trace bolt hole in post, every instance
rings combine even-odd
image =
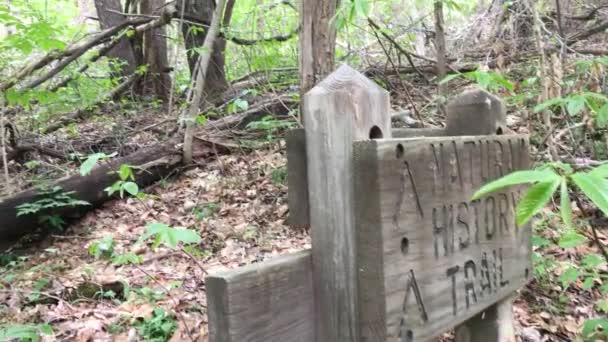
[[[370,131],[369,136],[370,139],[373,140],[377,139],[381,139],[383,138],[383,134],[381,129],[377,126],[373,126]]]
[[[408,254],[409,250],[409,240],[407,237],[403,237],[401,241],[401,250],[404,255]]]
[[[527,267],[525,270],[525,278],[528,279],[529,277],[529,270]]]
[[[396,157],[397,159],[401,159],[404,155],[404,148],[402,144],[398,144],[396,147]]]
[[[498,127],[496,131],[496,134],[499,135],[503,135],[504,133],[503,134],[503,129],[502,127]]]

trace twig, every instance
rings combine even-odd
[[[190,253],[182,247],[181,246],[181,251],[185,254],[193,261],[197,264],[197,265],[205,275],[208,275],[208,273],[200,262],[199,260],[198,260]]]
[[[65,300],[57,296],[50,294],[46,292],[36,291],[30,291],[12,288],[8,289],[0,289],[0,292],[5,293],[12,293],[16,292],[20,293],[24,295],[40,295],[48,298],[53,299],[64,304],[70,309],[74,311],[75,311],[75,308],[69,303]]]
[[[373,30],[374,35],[378,41],[379,44],[385,53],[388,61],[391,65],[397,75],[402,87],[404,90],[409,103],[410,103],[415,114],[422,127],[424,127],[424,123],[422,120],[420,112],[419,112],[415,103],[412,98],[408,88],[405,83],[400,72],[397,69],[390,55],[381,41],[378,35],[376,30]]]
[[[11,183],[9,175],[7,155],[6,147],[5,128],[4,97],[0,95],[0,139],[2,159],[6,188],[9,194],[12,194]]]
[[[599,239],[596,229],[592,221],[589,221],[589,225],[590,225],[592,230],[594,241],[600,250],[606,262],[608,263],[608,252]],[[575,194],[574,198],[577,205],[585,217],[590,218],[589,214],[583,205],[578,195],[579,194]]]
[[[379,25],[374,22],[371,18],[368,18],[368,23],[372,28],[373,30],[378,31],[388,40],[394,45],[396,49],[400,51],[405,56],[412,68],[428,83],[430,83],[430,81],[416,66],[411,58],[412,56],[417,57],[422,57],[417,55],[412,52],[406,50],[397,43],[394,39],[381,29]],[[425,58],[420,58],[432,62],[437,63],[436,61],[430,60],[424,57]]]

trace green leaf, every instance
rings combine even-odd
[[[199,234],[192,230],[180,228],[173,228],[163,223],[152,223],[147,225],[147,232],[140,237],[139,241],[143,241],[151,237],[154,237],[153,249],[154,248],[158,247],[161,243],[172,249],[176,249],[179,243],[187,244],[192,243],[198,243],[202,240]]]
[[[592,277],[586,277],[582,285],[582,289],[587,290],[591,289],[594,285],[594,278]]]
[[[84,161],[80,167],[80,173],[82,176],[86,176],[90,174],[93,168],[95,167],[99,160],[107,157],[105,153],[96,153],[91,155]]]
[[[531,218],[542,210],[542,208],[546,206],[555,191],[560,184],[559,178],[548,182],[542,182],[534,185],[528,189],[518,204],[516,210],[516,220],[518,226],[522,226],[528,222]]]
[[[588,173],[592,175],[592,176],[596,176],[602,178],[607,178],[608,176],[608,163],[607,163],[596,167]]]
[[[572,227],[573,218],[572,217],[572,211],[571,202],[568,190],[567,179],[563,177],[561,182],[560,201],[560,211],[562,219],[564,223],[567,227]]]
[[[583,323],[582,334],[585,338],[590,338],[594,336],[597,332],[599,327],[603,330],[605,337],[608,330],[608,319],[604,318],[600,318],[596,319],[588,319]]]
[[[560,275],[559,280],[564,288],[568,287],[569,285],[578,279],[579,274],[578,270],[574,267],[570,267],[567,269]]]
[[[459,77],[465,76],[464,75],[460,73],[455,73],[457,74],[452,74],[448,75],[442,79],[439,83],[440,85],[445,84]]]
[[[119,170],[119,176],[121,180],[125,181],[130,178],[132,178],[132,170],[130,166],[126,164],[121,164]]]
[[[558,243],[558,245],[562,248],[573,248],[579,246],[587,241],[586,237],[576,232],[576,231],[571,230],[562,235]]]
[[[136,196],[139,192],[139,188],[137,184],[133,182],[125,182],[122,186],[122,187],[125,191],[133,196]]]
[[[574,182],[589,199],[606,215],[608,215],[608,181],[590,173],[579,172],[581,173],[576,173],[571,177]]]
[[[535,106],[534,111],[535,112],[537,113],[549,108],[557,105],[561,106],[564,104],[565,100],[561,97],[557,97],[546,101]]]
[[[546,169],[516,171],[490,183],[486,184],[473,195],[473,200],[478,199],[488,194],[509,186],[531,183],[542,182],[554,182],[562,178],[553,170],[548,168]]]
[[[603,299],[596,302],[596,307],[598,311],[608,314],[608,300]]]
[[[597,254],[587,254],[582,260],[582,266],[588,269],[595,269],[604,263],[604,258]]]
[[[370,0],[354,0],[355,10],[358,16],[362,18],[363,18],[367,17],[370,9]]]
[[[569,97],[566,100],[566,108],[570,115],[576,115],[582,111],[585,107],[586,101],[585,97],[584,97],[580,95],[577,95]]]

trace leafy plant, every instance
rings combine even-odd
[[[163,308],[156,308],[153,312],[152,316],[143,320],[143,321],[136,324],[137,329],[144,341],[150,341],[154,342],[159,341],[165,341],[169,340],[177,328],[177,324],[174,316],[168,313]]]
[[[492,71],[487,71],[475,70],[469,72],[452,74],[447,76],[438,83],[440,84],[444,84],[458,78],[465,78],[475,83],[480,87],[491,92],[497,92],[503,90],[503,89],[512,92],[514,88],[513,84],[502,75],[499,73]]]
[[[286,184],[287,178],[287,168],[285,166],[274,169],[271,174],[271,179],[274,183],[278,185],[282,185]]]
[[[38,189],[40,198],[35,201],[22,204],[16,207],[18,217],[26,215],[38,215],[38,219],[40,223],[58,229],[62,229],[65,223],[63,220],[55,211],[62,208],[69,207],[85,206],[90,205],[88,202],[77,199],[73,197],[74,192],[65,192],[60,186],[56,186],[51,189],[43,188]]]
[[[140,237],[139,242],[144,241],[153,236],[154,241],[152,246],[155,248],[162,244],[172,249],[176,249],[180,243],[183,244],[194,244],[198,243],[202,240],[199,234],[193,230],[181,228],[173,228],[163,223],[151,223],[147,225],[147,231]]]
[[[40,335],[53,335],[53,330],[51,326],[47,324],[6,324],[4,325],[0,325],[0,340],[5,341],[17,339],[23,341],[30,341],[35,342],[40,341]]]
[[[598,318],[596,319],[590,319],[585,321],[583,325],[582,332],[583,337],[590,340],[602,340],[608,336],[608,319],[604,318]]]
[[[113,256],[114,252],[115,242],[112,236],[107,236],[102,239],[94,243],[90,246],[88,250],[89,254],[93,256],[97,259],[104,257],[109,258]]]
[[[608,97],[602,94],[594,92],[580,92],[582,93],[573,94],[563,97],[557,97],[544,102],[538,105],[534,108],[535,112],[540,112],[552,107],[559,107],[565,109],[570,115],[575,116],[585,109],[594,114],[596,125],[601,128],[607,127],[608,121]]]
[[[572,226],[572,210],[569,189],[573,187],[577,188],[595,204],[604,214],[608,215],[608,170],[608,164],[601,165],[587,172],[582,171],[576,172],[567,164],[557,162],[544,165],[536,170],[517,171],[485,185],[474,194],[473,198],[477,199],[490,193],[509,186],[524,184],[533,184],[525,193],[517,205],[516,212],[516,220],[518,225],[523,225],[544,208],[556,191],[560,188],[560,209],[562,219],[567,226]],[[573,235],[570,239],[577,238]]]
[[[140,194],[139,187],[135,181],[134,173],[132,167],[126,164],[122,164],[119,169],[117,173],[120,179],[114,183],[109,187],[104,190],[111,196],[118,191],[120,197],[123,198],[125,192],[133,196],[138,197]]]

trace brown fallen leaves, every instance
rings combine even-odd
[[[227,269],[265,260],[280,254],[289,253],[310,247],[309,237],[304,233],[291,231],[286,225],[287,212],[284,157],[279,150],[259,150],[247,155],[225,156],[203,168],[188,170],[177,178],[164,181],[145,191],[149,195],[142,201],[134,199],[117,200],[90,214],[62,235],[49,237],[46,242],[30,247],[24,256],[0,274],[5,291],[0,293],[0,299],[8,306],[0,306],[0,322],[21,323],[52,323],[55,335],[50,340],[99,341],[133,341],[144,339],[134,326],[151,317],[155,308],[161,308],[175,315],[176,329],[170,341],[196,340],[206,341],[208,335],[204,273]],[[148,242],[136,243],[147,223],[162,222],[174,227],[184,227],[196,230],[203,240],[191,253],[197,262],[183,252],[160,247],[154,251]],[[96,259],[88,253],[88,247],[107,237],[112,237],[114,255],[134,253],[144,261],[138,265],[118,265],[103,257]]]

